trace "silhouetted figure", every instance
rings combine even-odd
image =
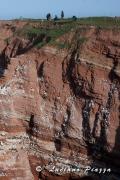
[[[54,20],[55,21],[59,20],[57,15],[55,15]]]
[[[51,19],[51,14],[49,12],[46,16],[47,20],[50,21]]]
[[[78,19],[76,18],[78,17],[74,16],[71,18],[75,21]]]

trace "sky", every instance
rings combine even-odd
[[[45,18],[47,13],[51,12],[52,16],[56,15],[60,16],[61,12],[61,10],[63,10],[66,17],[70,17],[74,15],[79,16],[77,17],[100,16],[120,16],[120,0],[0,0],[0,19],[13,19],[22,17],[27,18]]]

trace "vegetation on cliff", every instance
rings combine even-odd
[[[32,43],[34,47],[39,48],[40,48],[46,45],[58,47],[56,48],[60,49],[66,49],[70,48],[71,44],[69,41],[65,41],[63,37],[61,41],[58,40],[58,39],[69,33],[78,29],[87,28],[93,26],[94,26],[99,29],[109,29],[120,28],[120,19],[116,17],[115,18],[109,17],[90,17],[86,18],[80,18],[76,19],[72,18],[66,19],[61,18],[56,21],[53,19],[49,20],[51,21],[44,20],[24,19],[23,19],[19,21],[17,20],[19,22],[26,22],[26,24],[20,28],[17,29],[13,34],[13,36],[18,36],[28,40]],[[86,39],[84,37],[80,37],[80,44],[82,44],[84,43]],[[10,39],[9,37],[9,39],[5,39],[6,42],[9,43]]]

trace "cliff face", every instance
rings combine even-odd
[[[1,178],[6,179],[23,179],[27,180],[40,179],[76,179],[81,177],[93,173],[85,170],[88,165],[93,167],[112,168],[112,173],[106,175],[105,178],[115,176],[119,174],[120,140],[120,125],[119,120],[120,114],[120,37],[120,33],[119,29],[97,29],[92,27],[90,28],[79,28],[67,36],[71,43],[71,47],[68,49],[61,50],[51,46],[46,46],[38,50],[31,47],[27,40],[15,36],[7,45],[1,38],[0,74],[1,74],[0,83],[0,168],[2,173]],[[61,168],[62,167],[69,168],[71,167],[80,168],[80,172],[72,173],[55,172],[51,174],[49,171],[53,166]],[[40,172],[37,172],[36,167],[41,165],[44,169]],[[12,32],[10,24],[7,31]],[[101,173],[95,180],[102,177]]]

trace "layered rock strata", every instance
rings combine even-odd
[[[71,48],[64,50],[60,50],[54,47],[46,46],[38,50],[34,48],[28,48],[29,42],[18,37],[14,37],[8,44],[3,43],[2,39],[0,62],[0,151],[0,161],[1,179],[7,180],[8,179],[12,180],[16,179],[20,180],[57,179],[79,179],[87,175],[91,176],[95,179],[100,178],[110,179],[119,177],[120,138],[120,73],[120,33],[119,29],[97,29],[93,27],[85,28],[82,27],[72,32],[71,43]],[[98,168],[106,168],[107,172],[104,174],[99,172],[95,173],[91,170],[87,171],[87,166]],[[38,172],[35,167],[43,167],[42,171]],[[7,31],[12,34],[11,28],[11,24]],[[80,40],[84,37],[84,43]],[[112,173],[108,172],[111,168]],[[55,171],[54,166],[58,168]],[[52,168],[53,172],[49,172]]]

